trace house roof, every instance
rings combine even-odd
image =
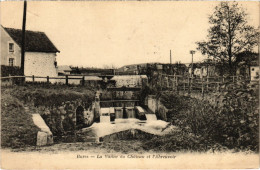
[[[73,70],[69,67],[71,66],[65,65],[59,65],[58,68],[58,72],[71,71]]]
[[[25,35],[25,51],[30,52],[40,52],[53,53],[60,52],[50,40],[46,35],[44,32],[39,32],[26,30]],[[7,28],[4,27],[5,30],[17,44],[21,47],[22,45],[22,31],[21,29]]]

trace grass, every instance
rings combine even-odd
[[[59,105],[64,102],[67,101],[73,101],[77,99],[81,99],[90,103],[94,100],[95,94],[96,89],[94,89],[84,86],[75,86],[71,85],[69,86],[63,85],[41,84],[26,84],[22,86],[16,86],[3,88],[3,90],[20,100],[24,103],[29,104],[34,104],[34,106],[46,106]]]
[[[31,114],[25,112],[23,105],[18,99],[12,97],[10,94],[2,92],[1,97],[1,146],[4,147],[8,147],[15,148],[22,147],[30,145],[35,145],[36,143],[37,133],[40,129],[34,125]]]

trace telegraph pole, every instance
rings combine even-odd
[[[173,74],[173,70],[172,61],[171,49],[170,51],[170,74]]]
[[[170,64],[172,64],[172,60],[171,51],[170,49]]]
[[[26,15],[27,5],[27,1],[25,0],[24,3],[23,17],[22,30],[22,40],[21,55],[21,67],[22,75],[24,75],[24,69],[25,53],[25,37],[26,21]]]

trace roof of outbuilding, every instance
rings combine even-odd
[[[58,68],[58,72],[67,71],[71,71],[73,70],[69,67],[71,66],[65,65],[59,65]]]
[[[31,31],[27,30],[26,29],[25,36],[25,51],[30,52],[51,52],[60,52],[50,40],[46,35],[44,32]],[[17,44],[21,47],[22,45],[22,31],[21,29],[7,28],[3,27],[6,31]]]

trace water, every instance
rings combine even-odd
[[[156,115],[154,114],[145,114],[147,121],[156,121],[157,119]]]
[[[127,114],[127,117],[130,118],[136,118],[135,114],[135,110],[132,108],[133,109],[128,109],[126,110]]]
[[[115,109],[115,117],[116,119],[123,118],[123,110],[121,109]]]

